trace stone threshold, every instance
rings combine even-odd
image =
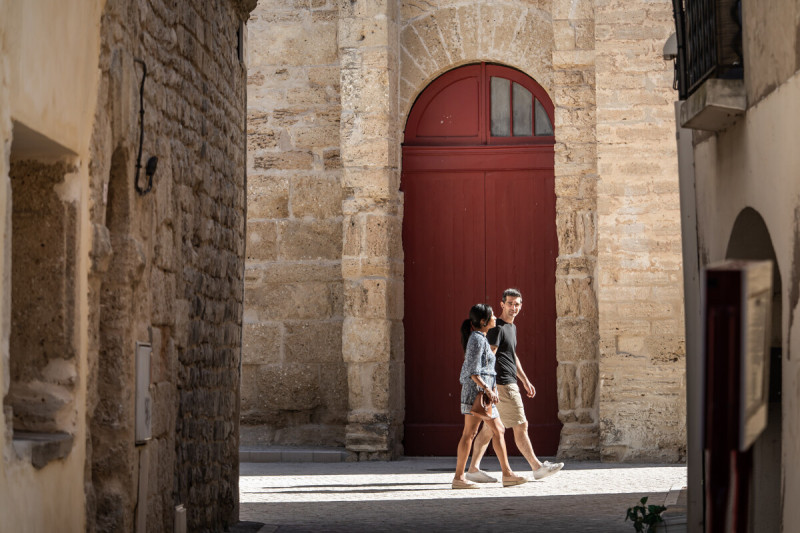
[[[239,452],[239,459],[240,463],[250,462],[255,463],[284,462],[282,463],[301,462],[329,463],[340,462],[346,462],[352,454],[343,448],[319,447],[268,446],[241,446]]]

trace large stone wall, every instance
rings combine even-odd
[[[288,2],[262,2],[248,21],[248,191],[246,306],[243,340],[242,444],[264,443],[344,445],[347,408],[347,375],[342,356],[342,330],[344,302],[342,274],[342,173],[340,131],[341,108],[337,2],[316,1],[311,7]]]
[[[209,4],[199,1],[170,4],[157,0],[134,4],[113,0],[106,3],[101,25],[101,86],[92,144],[90,221],[93,228],[92,269],[90,274],[89,417],[90,438],[87,475],[88,530],[172,530],[176,505],[184,504],[189,530],[218,530],[238,519],[238,427],[245,208],[245,66],[238,57],[240,22],[247,12],[237,1]],[[151,343],[152,440],[134,447],[135,342]],[[143,69],[134,59],[145,62],[143,162],[155,154],[159,159],[152,190],[143,196],[134,191],[139,133],[139,90]],[[145,188],[146,178],[142,170],[138,183]]]
[[[679,201],[672,84],[673,64],[662,59],[662,49],[673,28],[670,2],[611,2],[596,6],[597,89],[598,195],[600,369],[601,452],[604,459],[681,461],[686,458],[685,355]]]
[[[402,435],[404,397],[402,313],[402,198],[398,193],[401,143],[405,120],[417,96],[434,78],[460,65],[482,61],[506,64],[526,72],[547,90],[555,105],[555,165],[559,251],[556,274],[558,386],[559,416],[564,425],[559,453],[563,457],[680,459],[685,438],[676,392],[681,386],[680,256],[674,147],[666,116],[673,112],[667,94],[671,65],[660,60],[660,48],[671,31],[667,1],[640,8],[653,19],[644,24],[638,11],[628,19],[617,3],[558,0],[540,2],[459,0],[384,2],[355,1],[339,5],[321,0],[303,9],[288,0],[262,1],[251,33],[250,54],[273,58],[250,73],[250,169],[260,177],[249,185],[250,225],[249,246],[258,246],[260,256],[249,255],[245,342],[252,366],[244,368],[247,420],[255,423],[252,442],[341,444],[333,418],[318,423],[315,438],[302,438],[315,405],[310,400],[301,412],[276,417],[270,378],[291,376],[298,362],[314,369],[340,350],[348,382],[334,381],[337,393],[349,393],[349,405],[335,404],[348,419],[343,438],[348,448],[366,458],[397,454]],[[330,247],[341,245],[313,215],[288,241],[280,229],[283,218],[292,219],[290,192],[304,172],[324,175],[324,151],[341,149],[340,196],[328,189],[315,190],[342,200],[342,310],[331,306],[330,284],[339,280],[326,269],[339,258],[333,255],[303,263],[281,250],[303,239],[323,238]],[[306,120],[315,125],[318,103],[305,74],[335,39],[339,56],[325,65],[340,69],[341,87],[328,93],[341,107],[340,135],[310,155],[298,150],[292,128]],[[289,321],[269,318],[267,313],[282,301],[304,292],[315,281],[317,310],[307,336],[313,346],[288,355],[285,328]],[[642,339],[637,357],[658,360],[651,365],[622,364],[633,380],[651,379],[653,368],[667,376],[662,386],[635,401],[614,362],[624,360],[600,341]],[[608,206],[643,200],[635,182],[651,180],[647,201],[667,202],[648,215],[655,221],[638,240],[629,236],[634,226],[614,225],[626,208]],[[638,255],[643,245],[654,247],[653,277],[629,278],[624,258]],[[640,314],[648,324],[648,334],[616,332],[619,311]],[[622,423],[632,402],[639,410],[635,419],[659,427],[654,440],[641,439],[639,425]],[[342,346],[331,342],[328,324],[342,319]],[[643,171],[634,160],[640,146],[654,161]],[[319,10],[339,19],[335,38]],[[630,284],[643,289],[632,296],[620,296]],[[665,299],[675,313],[659,315]],[[633,45],[641,40],[648,53]]]

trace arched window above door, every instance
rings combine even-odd
[[[522,72],[505,66],[482,63],[460,67],[444,74],[432,82],[421,94],[414,105],[407,121],[404,142],[405,146],[541,145],[554,144],[553,117],[553,104],[544,89],[534,80]]]

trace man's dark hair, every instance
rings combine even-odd
[[[502,297],[502,302],[506,303],[506,298],[509,297],[516,298],[520,298],[522,297],[521,292],[517,289],[513,288],[509,288],[504,291]]]

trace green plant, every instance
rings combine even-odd
[[[633,523],[636,533],[655,533],[657,529],[657,523],[664,522],[660,514],[667,508],[659,505],[645,505],[649,497],[642,497],[639,505],[633,506],[627,510],[626,521],[630,519]]]

